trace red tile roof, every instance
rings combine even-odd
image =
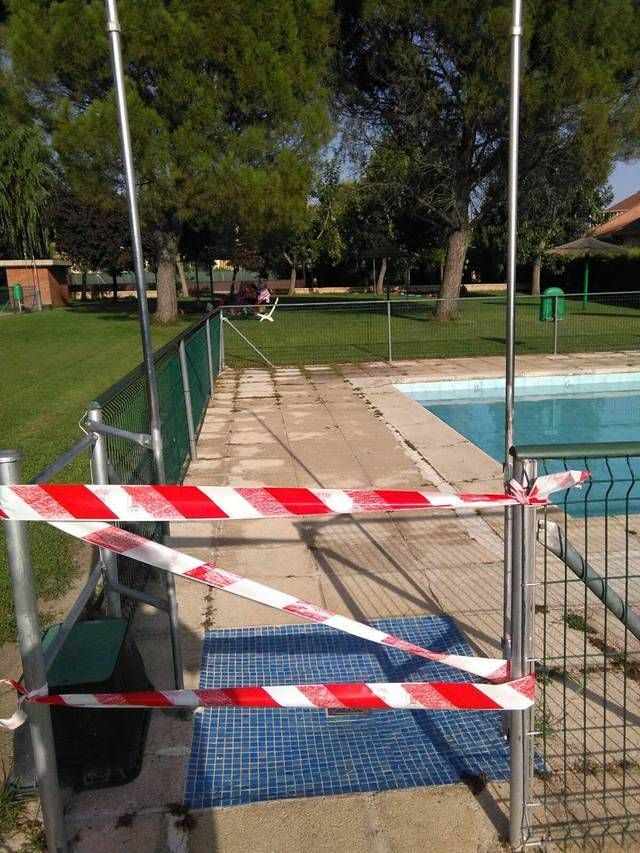
[[[609,236],[622,230],[626,227],[640,220],[640,190],[630,196],[610,206],[607,211],[615,214],[610,219],[593,229],[591,233],[594,237]]]

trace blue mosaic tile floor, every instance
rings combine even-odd
[[[485,773],[490,780],[508,778],[508,751],[501,734],[500,712],[374,712],[367,716],[328,717],[323,710],[206,709],[194,717],[193,738],[184,803],[194,808],[244,804],[266,800],[374,791],[455,783],[465,774]],[[473,681],[464,673],[316,625],[299,625],[210,631],[205,633],[200,686],[206,688],[223,686],[313,683],[328,681]],[[446,616],[375,620],[374,626],[431,649],[469,655],[472,651],[452,620]]]

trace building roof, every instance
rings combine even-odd
[[[0,268],[9,268],[30,269],[34,267],[51,267],[56,266],[71,267],[72,263],[66,259],[57,258],[55,259],[12,259],[8,260],[0,259]]]
[[[591,234],[596,237],[606,237],[620,234],[622,232],[637,232],[640,228],[640,190],[630,196],[616,203],[607,209],[607,212],[614,214],[610,219],[593,229]]]

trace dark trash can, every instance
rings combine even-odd
[[[138,775],[141,769],[150,715],[149,709],[84,709],[52,706],[51,713],[60,784],[77,790],[112,786],[130,782]],[[142,659],[130,633],[126,619],[107,619],[76,623],[48,672],[49,693],[111,693],[154,689],[146,675]],[[14,766],[10,782],[17,791],[35,790],[36,785],[28,724],[16,730],[14,738]],[[43,646],[46,653],[61,625],[54,625],[44,635]]]

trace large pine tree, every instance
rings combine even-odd
[[[272,175],[298,173],[298,179],[287,181],[287,191],[306,194],[312,161],[329,133],[324,77],[331,53],[332,18],[329,0],[220,0],[214,4],[195,0],[120,0],[119,11],[123,34],[127,92],[143,225],[154,239],[158,277],[158,322],[172,322],[176,317],[175,260],[183,227],[217,216],[233,214],[233,199],[242,198],[244,207],[268,208]],[[9,0],[9,43],[15,75],[46,128],[67,175],[78,189],[99,199],[122,191],[123,184],[108,47],[102,0]]]

